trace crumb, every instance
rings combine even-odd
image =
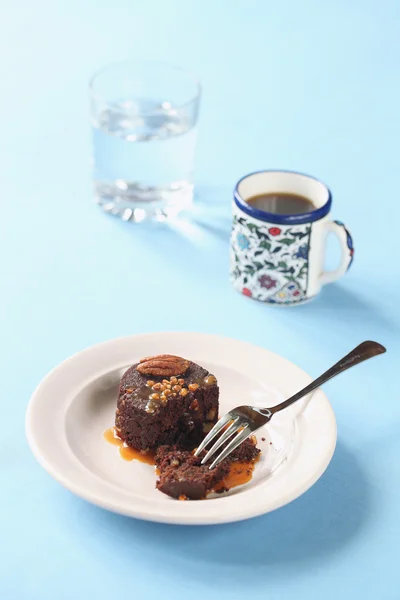
[[[272,442],[270,442],[269,445],[272,445]]]
[[[260,439],[264,442],[267,440],[265,439],[267,438],[263,437]]]

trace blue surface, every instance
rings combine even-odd
[[[1,331],[1,532],[0,596],[14,600],[144,598],[176,599],[176,591],[192,599],[311,600],[399,598],[397,549],[400,524],[398,340],[399,336],[399,253],[397,244],[400,213],[398,190],[400,88],[398,74],[400,6],[394,1],[305,0],[301,2],[116,0],[109,2],[68,0],[14,1],[3,12],[0,25],[1,69]],[[115,336],[155,330],[194,330],[224,334],[259,344],[283,355],[315,376],[363,339],[374,339],[388,346],[388,354],[340,377],[326,387],[338,419],[339,445],[328,471],[308,493],[290,505],[265,517],[233,525],[197,529],[161,526],[122,518],[92,507],[61,488],[36,464],[24,440],[24,413],[30,394],[47,371],[75,351]],[[205,85],[198,158],[196,224],[177,231],[129,226],[104,215],[91,203],[87,80],[94,70],[108,62],[129,57],[162,58],[191,68]],[[271,309],[233,292],[227,278],[231,190],[245,172],[278,167],[303,171],[321,178],[333,190],[333,216],[346,222],[354,235],[356,252],[353,267],[341,283],[328,287],[316,302],[292,309]]]

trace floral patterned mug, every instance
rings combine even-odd
[[[231,279],[234,287],[245,295],[261,301],[273,304],[292,305],[312,299],[319,293],[323,285],[336,280],[346,272],[352,263],[354,251],[352,237],[342,222],[329,220],[332,201],[330,190],[320,181],[307,175],[290,171],[261,171],[244,176],[238,183],[234,191],[233,214],[233,223],[231,239]],[[283,215],[265,212],[249,204],[247,200],[252,197],[270,193],[284,193],[295,194],[307,198],[315,208],[307,213]],[[342,250],[340,266],[331,272],[323,269],[326,238],[329,231],[337,234]]]

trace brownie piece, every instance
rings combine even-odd
[[[201,458],[194,457],[191,452],[181,450],[176,447],[166,446],[159,448],[156,457],[156,463],[160,476],[156,484],[157,489],[170,496],[175,498],[190,499],[196,500],[205,498],[208,492],[214,488],[227,474],[229,470],[229,466],[225,464],[218,465],[215,469],[210,470],[208,465],[201,465]]]
[[[261,451],[256,445],[257,442],[255,436],[250,436],[230,454],[225,458],[223,462],[229,464],[235,462],[252,463],[260,453]],[[227,442],[221,447],[223,448],[230,442]]]
[[[216,378],[200,365],[172,355],[161,355],[147,358],[129,368],[122,377],[120,385],[115,424],[119,436],[128,445],[142,451],[155,451],[160,445],[177,445],[181,448],[194,449],[217,422],[219,405],[219,390]]]
[[[203,499],[228,475],[232,462],[253,463],[260,451],[256,446],[255,438],[250,438],[246,440],[216,467],[210,471],[209,464],[201,465],[201,459],[205,454],[205,450],[201,457],[195,457],[191,452],[181,450],[175,446],[163,446],[158,449],[155,460],[159,474],[159,478],[156,484],[158,490],[174,498],[198,500]],[[226,491],[226,488],[221,488],[219,492]]]

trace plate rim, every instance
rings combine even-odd
[[[38,400],[51,379],[73,362],[81,359],[107,346],[112,345],[140,342],[140,338],[158,338],[162,336],[184,337],[197,336],[205,338],[215,338],[224,343],[236,343],[256,349],[285,362],[311,381],[311,377],[302,369],[284,357],[262,346],[238,339],[211,333],[180,331],[161,331],[155,332],[133,334],[110,339],[92,345],[76,352],[65,359],[51,369],[39,383],[31,396],[26,410],[25,425],[26,437],[30,448],[38,463],[61,485],[79,497],[97,506],[115,513],[152,522],[187,525],[202,525],[219,524],[240,521],[259,516],[275,510],[295,500],[313,486],[325,471],[331,460],[335,450],[337,439],[337,425],[333,409],[326,395],[322,390],[318,390],[319,402],[324,404],[327,422],[329,421],[331,435],[324,452],[324,456],[320,460],[317,468],[292,489],[285,497],[276,502],[274,507],[265,510],[259,505],[249,508],[242,513],[229,514],[229,510],[218,518],[208,518],[206,514],[201,516],[192,516],[188,513],[177,516],[163,515],[161,511],[156,514],[149,514],[145,511],[135,508],[127,509],[115,502],[106,501],[88,489],[82,489],[81,485],[75,483],[73,479],[66,477],[48,457],[44,455],[40,448],[40,434],[38,438],[32,425]],[[316,401],[311,399],[309,405]]]

